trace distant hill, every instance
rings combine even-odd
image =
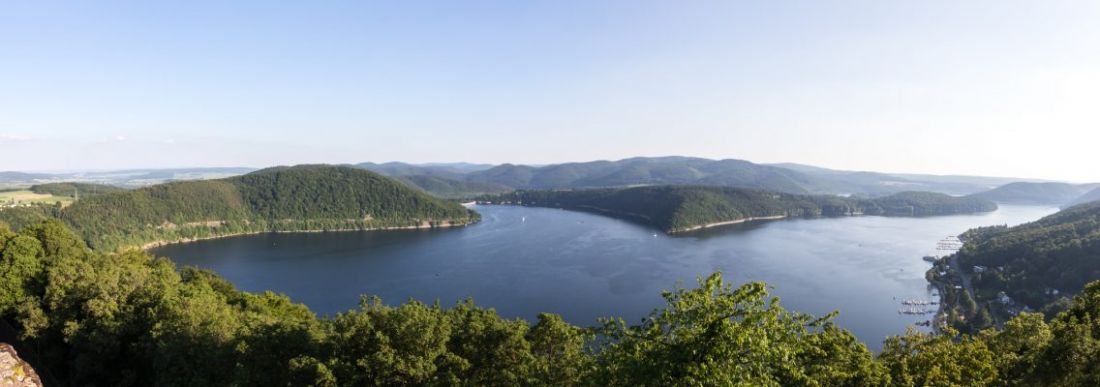
[[[1088,191],[1088,185],[1076,185],[1065,183],[1038,183],[1018,182],[1004,185],[985,192],[977,193],[971,196],[992,200],[999,203],[1014,204],[1033,204],[1060,205],[1068,203],[1080,197]]]
[[[489,164],[458,162],[454,162],[452,163],[429,163],[417,164],[421,166],[431,168],[436,168],[453,171],[461,173],[469,173],[491,168],[495,165]]]
[[[994,211],[997,204],[982,199],[954,197],[942,194],[922,192],[906,192],[875,199],[853,199],[834,196],[818,196],[777,193],[738,188],[703,186],[648,186],[618,189],[558,190],[528,190],[483,197],[478,200],[496,204],[514,204],[575,209],[626,219],[654,227],[670,233],[684,232],[707,227],[758,219],[772,219],[788,217],[870,215],[912,216],[938,215]]]
[[[433,176],[459,181],[494,184],[515,189],[566,189],[626,187],[648,185],[703,185],[745,188],[799,194],[830,194],[875,197],[908,191],[925,191],[962,195],[985,191],[1012,182],[1032,180],[994,177],[917,175],[894,174],[835,170],[798,164],[760,164],[734,159],[715,160],[702,158],[672,156],[668,157],[637,157],[614,161],[597,161],[566,163],[537,166],[510,164],[491,166],[483,164],[451,164],[363,163],[356,165],[389,176]]]
[[[1096,201],[1100,201],[1100,188],[1096,188],[1091,190],[1071,201],[1064,206],[1068,207],[1078,205]]]
[[[514,188],[501,184],[467,179],[465,174],[490,169],[492,165],[464,163],[413,164],[394,162],[379,164],[367,162],[354,165],[396,179],[437,197],[448,198],[463,198],[510,191]]]
[[[741,160],[717,160],[683,157],[662,157],[658,158],[634,158],[615,161],[600,161],[558,164],[539,167],[507,164],[468,174],[465,178],[470,181],[495,183],[519,189],[597,188],[647,185],[713,185],[760,189],[791,193],[814,193],[837,192],[845,190],[830,182],[787,169],[756,164]]]
[[[139,187],[168,181],[185,180],[196,180],[220,178],[244,174],[255,170],[254,168],[238,167],[201,167],[197,168],[137,169],[52,173],[0,172],[0,187],[27,187],[37,184],[68,182],[92,183],[127,187]]]
[[[336,230],[406,227],[431,227],[471,223],[478,216],[455,203],[432,197],[386,177],[358,168],[321,165],[300,166],[270,168],[231,178],[167,183],[138,189],[83,198],[62,210],[59,216],[95,248],[109,250],[123,246],[135,246],[218,236],[268,231]]]
[[[444,177],[421,175],[411,175],[407,176],[398,176],[394,178],[411,186],[436,196],[449,199],[468,198],[486,194],[502,193],[512,191],[510,187],[492,183],[471,182],[449,179]]]
[[[59,196],[74,197],[78,195],[85,197],[116,192],[125,191],[125,188],[102,184],[69,182],[61,182],[59,183],[51,183],[39,184],[31,186],[30,190],[35,193]]]
[[[29,173],[10,171],[0,171],[0,182],[27,182],[44,179],[49,179],[53,177],[53,175],[37,173]]]
[[[966,195],[986,191],[1007,184],[1017,182],[1043,182],[1039,180],[1015,178],[951,175],[907,174],[836,170],[792,163],[771,164],[772,165],[790,169],[831,181],[849,187],[853,193],[860,193],[872,195],[891,193],[907,190],[937,192],[955,195]]]
[[[0,189],[23,187],[23,188],[36,183],[53,180],[53,175],[33,173],[27,173],[11,171],[0,171]]]
[[[1013,182],[1043,182],[1039,180],[995,177],[900,174],[836,170],[792,163],[772,164],[758,164],[743,160],[730,159],[718,160],[690,157],[671,156],[667,157],[638,157],[612,161],[595,161],[540,165],[456,163],[428,163],[416,164],[400,162],[373,163],[365,162],[354,165],[390,177],[422,176],[446,179],[442,182],[427,180],[417,187],[441,197],[456,197],[453,193],[470,190],[465,188],[451,189],[452,186],[470,183],[515,189],[562,189],[626,187],[648,185],[707,185],[746,188],[797,194],[827,194],[877,197],[905,191],[924,191],[960,195],[982,192]],[[127,187],[138,187],[170,181],[222,178],[252,172],[251,167],[138,169],[52,174],[25,174],[17,172],[0,173],[0,188],[20,188],[42,183],[67,181],[106,184]],[[440,187],[440,191],[425,188],[430,186]]]
[[[465,177],[469,181],[484,183],[491,183],[503,185],[515,188],[520,188],[529,186],[538,168],[529,166],[506,164],[502,164],[489,169],[472,173]]]
[[[407,176],[423,176],[440,177],[453,180],[463,180],[463,175],[469,171],[468,169],[456,168],[448,166],[434,166],[420,165],[398,162],[391,162],[379,164],[367,162],[354,165],[383,175],[392,177]]]
[[[728,159],[702,165],[699,169],[707,174],[697,182],[710,185],[737,187],[792,193],[847,193],[854,190],[843,184],[788,169],[755,164],[746,161]]]

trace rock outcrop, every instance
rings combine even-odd
[[[11,345],[4,343],[0,343],[0,387],[37,387],[42,386],[42,382],[32,367],[26,362],[19,358],[15,350]]]

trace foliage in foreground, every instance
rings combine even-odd
[[[508,320],[467,300],[449,308],[412,301],[393,307],[366,297],[358,309],[321,320],[304,306],[271,292],[257,294],[237,291],[225,280],[209,272],[188,268],[178,271],[170,261],[138,251],[107,253],[92,251],[58,221],[50,220],[16,233],[0,228],[0,316],[17,327],[27,353],[41,372],[70,385],[319,385],[485,385],[610,386],[643,385],[850,386],[871,385],[1099,385],[1100,377],[1100,282],[1091,284],[1075,299],[1072,307],[1048,324],[1037,314],[1025,314],[1009,322],[1003,331],[988,330],[976,336],[910,334],[887,339],[884,351],[876,357],[850,333],[833,325],[830,316],[819,318],[784,310],[760,282],[732,288],[717,273],[699,281],[699,287],[665,292],[666,305],[635,326],[613,318],[594,328],[576,327],[551,314],[541,314],[533,325],[523,320]]]

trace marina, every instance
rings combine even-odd
[[[915,315],[919,315],[934,314],[938,312],[938,309],[923,308],[917,307],[909,307],[907,308],[902,308],[898,310],[898,314]]]
[[[951,253],[957,252],[959,250],[963,247],[963,243],[958,236],[948,236],[938,241],[936,249],[940,251],[945,251]]]

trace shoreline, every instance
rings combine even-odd
[[[479,202],[478,205],[489,205],[550,208],[569,210],[606,216],[617,219],[631,220],[643,223],[648,226],[659,230],[659,228],[651,223],[652,221],[648,216],[633,213],[619,212],[592,206],[551,206],[519,204],[509,204],[485,202]],[[662,232],[671,235],[691,232],[703,229],[743,223],[755,221],[774,220],[778,220],[791,218],[790,214],[752,217],[710,223],[672,230],[662,230]]]
[[[587,205],[569,206],[523,203],[480,201],[476,205],[494,205],[527,207],[552,208],[591,213],[634,222],[660,230],[669,235],[683,234],[710,228],[745,223],[754,221],[777,220],[797,218],[830,218],[876,216],[885,217],[915,218],[964,215],[985,214],[999,210],[951,213],[928,215],[892,215],[887,213],[875,214],[868,214],[861,211],[857,211],[840,214],[794,215],[790,214],[752,217],[716,222],[669,230],[662,230],[657,226],[653,224],[652,220],[647,216],[639,214],[619,212],[602,208]]]
[[[377,227],[369,228],[347,228],[322,230],[318,229],[288,230],[267,230],[243,232],[202,237],[184,238],[172,241],[164,240],[160,240],[146,243],[140,246],[133,246],[121,248],[138,248],[139,250],[146,251],[160,247],[177,244],[183,244],[201,241],[243,236],[271,233],[315,233],[338,232],[377,231],[418,230],[463,227],[478,223],[478,220],[464,223],[448,223],[437,225],[422,225]]]
[[[728,225],[739,224],[753,221],[764,220],[778,220],[788,218],[788,215],[777,215],[773,216],[751,217],[734,220],[717,222],[694,226],[686,228],[671,230],[667,233],[672,234],[690,232],[708,228]]]
[[[930,328],[932,333],[937,334],[942,334],[943,332],[941,328],[945,324],[946,318],[945,310],[946,290],[947,285],[939,281],[928,281],[936,290],[938,294],[938,307],[936,312],[930,320],[931,324]]]

